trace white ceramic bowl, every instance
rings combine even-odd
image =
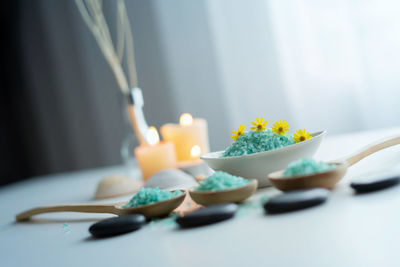
[[[205,161],[209,166],[211,168],[216,171],[224,171],[233,175],[240,176],[249,179],[257,179],[259,187],[269,186],[270,184],[267,177],[269,173],[280,170],[285,169],[290,162],[306,157],[312,157],[317,150],[322,140],[326,133],[326,130],[310,134],[313,138],[308,140],[281,148],[264,152],[257,153],[246,155],[220,158],[224,151],[212,152],[201,156],[201,159]]]

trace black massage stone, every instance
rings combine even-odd
[[[376,174],[371,174],[367,176],[362,176],[352,182],[350,186],[358,193],[363,193],[375,191],[387,188],[395,185],[399,183],[400,181],[400,173],[374,173]]]
[[[208,206],[194,211],[186,214],[184,216],[176,218],[176,221],[180,226],[184,228],[200,226],[214,223],[229,219],[233,217],[238,209],[237,205],[232,203],[222,204]]]
[[[264,204],[264,208],[266,212],[271,213],[280,213],[303,209],[317,205],[325,202],[328,197],[329,193],[328,189],[316,188],[315,189],[299,190],[287,192],[271,198]]]
[[[143,215],[139,214],[129,214],[131,215],[126,215],[107,219],[100,221],[90,226],[89,231],[93,236],[98,237],[104,237],[117,235],[126,233],[137,230],[142,227],[146,223],[146,219]]]

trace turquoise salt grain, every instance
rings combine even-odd
[[[327,171],[333,169],[335,166],[335,164],[329,164],[322,162],[317,162],[313,159],[309,158],[301,158],[303,159],[289,163],[287,168],[284,171],[282,176],[285,177],[289,177],[301,175],[306,175]]]
[[[172,192],[165,190],[161,190],[157,187],[155,188],[142,188],[132,197],[128,203],[123,206],[123,208],[129,208],[136,207],[144,205],[152,204],[158,202],[170,199],[181,195],[182,193],[181,191],[177,190],[173,192]]]
[[[199,186],[195,188],[195,191],[216,191],[228,189],[232,189],[238,187],[243,186],[249,183],[250,181],[243,178],[231,175],[225,172],[219,171],[217,171],[212,175],[200,182]]]
[[[239,136],[237,140],[232,143],[224,152],[222,156],[223,157],[239,156],[267,151],[284,147],[295,143],[292,137],[280,136],[273,133],[270,128],[266,130],[259,132],[250,131],[243,134],[244,135]]]

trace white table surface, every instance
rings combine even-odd
[[[50,204],[90,201],[98,181],[108,174],[121,173],[122,167],[115,167],[39,177],[0,188],[0,266],[176,266],[391,266],[400,266],[399,250],[400,224],[400,186],[365,195],[355,195],[349,187],[349,182],[353,176],[372,171],[396,167],[400,162],[400,147],[396,146],[382,151],[363,160],[351,168],[346,176],[332,192],[327,203],[310,209],[279,215],[265,215],[258,203],[259,197],[270,196],[279,192],[272,188],[260,190],[234,219],[204,227],[186,230],[180,230],[173,224],[161,221],[147,225],[139,231],[107,239],[94,240],[90,238],[88,227],[97,219],[110,217],[110,215],[62,213],[37,216],[35,222],[25,223],[14,223],[14,216],[25,209],[41,205]],[[344,156],[377,139],[395,134],[400,134],[400,128],[396,128],[328,137],[323,142],[315,158],[327,160]]]

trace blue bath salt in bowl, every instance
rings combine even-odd
[[[226,157],[239,156],[268,151],[284,147],[289,145],[296,144],[292,137],[280,136],[272,132],[271,129],[267,129],[267,130],[259,132],[252,131],[246,132],[242,135],[237,138],[224,152],[221,157]]]
[[[294,161],[288,164],[288,166],[284,171],[282,175],[282,177],[290,177],[304,175],[309,175],[311,174],[324,172],[332,169],[335,168],[335,164],[330,164],[323,162],[318,162],[311,158],[301,158],[300,160]]]

